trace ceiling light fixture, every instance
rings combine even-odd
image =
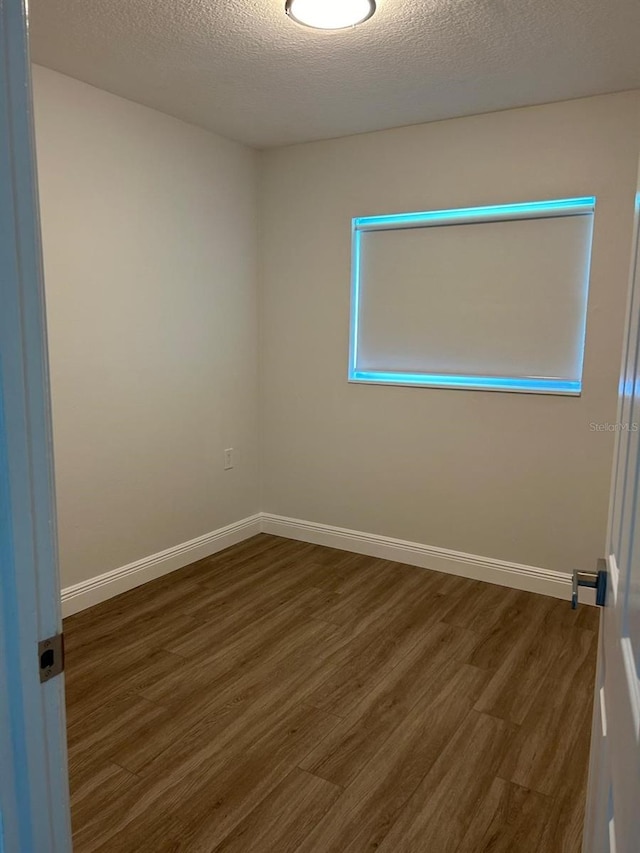
[[[294,21],[305,26],[325,30],[332,30],[348,28],[362,23],[370,18],[376,10],[375,0],[287,0],[285,7],[286,14]]]

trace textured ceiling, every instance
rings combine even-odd
[[[52,0],[30,0],[32,55],[36,62],[122,96],[258,147],[338,136],[456,116],[640,87],[640,0],[378,0],[378,12],[369,22],[355,29],[331,33],[314,31],[294,24],[285,15],[283,0]]]

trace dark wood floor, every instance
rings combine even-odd
[[[325,548],[262,535],[66,620],[68,725],[75,853],[163,853],[368,853],[579,853],[583,817],[596,649],[597,611],[587,606],[573,613],[566,602]]]

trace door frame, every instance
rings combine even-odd
[[[625,842],[631,843],[640,829],[640,819],[629,810],[622,808],[613,811],[616,790],[613,760],[620,760],[622,743],[625,749],[634,740],[638,743],[638,720],[637,711],[640,707],[640,691],[633,651],[626,629],[626,610],[629,582],[624,562],[620,568],[617,562],[621,552],[630,558],[633,540],[638,531],[634,526],[638,504],[637,482],[640,460],[636,433],[628,428],[617,433],[612,467],[609,514],[606,544],[607,600],[601,612],[598,645],[598,663],[594,696],[589,777],[583,839],[583,853],[598,853],[616,849],[616,832],[621,832]],[[635,196],[631,260],[624,343],[620,375],[617,418],[620,423],[630,423],[638,397],[636,383],[640,370],[640,190]],[[609,692],[617,686],[624,691],[625,701],[620,705],[607,702]]]
[[[0,850],[6,853],[71,853],[71,843],[63,676],[40,683],[37,642],[61,631],[60,588],[58,570],[50,404],[45,312],[33,122],[27,13],[24,0],[0,0],[0,263],[0,764]]]

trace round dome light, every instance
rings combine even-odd
[[[287,0],[285,7],[286,14],[297,23],[317,29],[330,30],[348,28],[364,22],[372,16],[376,9],[375,0]]]

